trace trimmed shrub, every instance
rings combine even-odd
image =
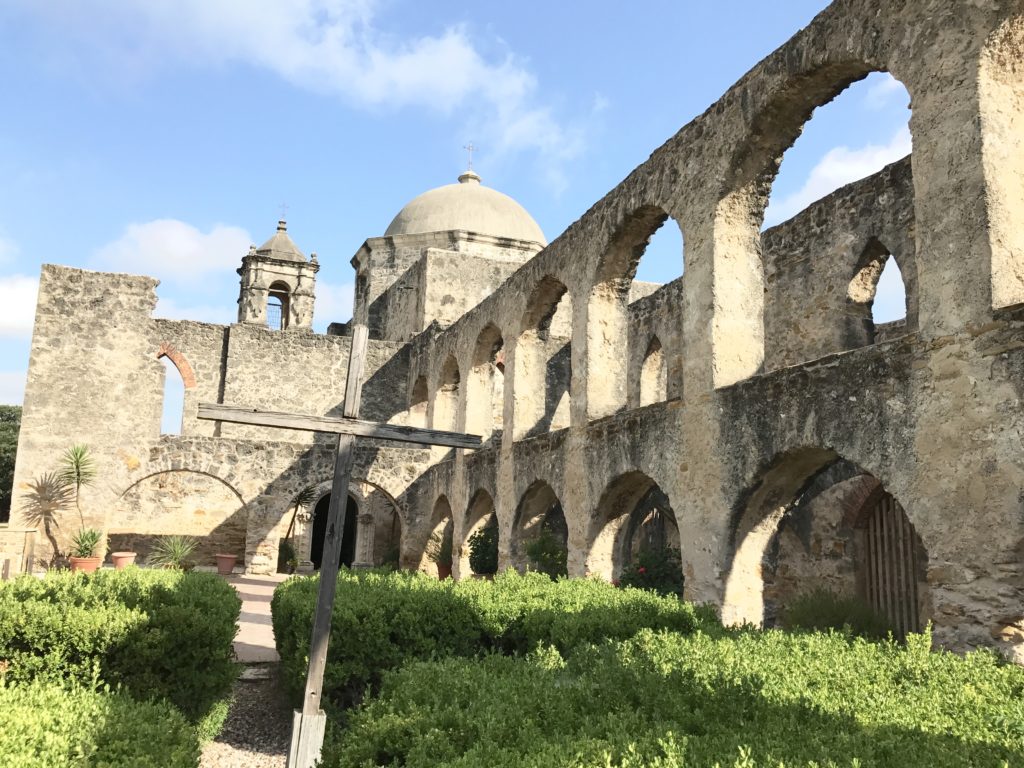
[[[1024,670],[1002,663],[991,653],[960,655],[930,652],[930,637],[914,635],[906,647],[890,642],[874,644],[844,635],[744,631],[712,636],[700,631],[687,635],[644,630],[630,640],[579,648],[566,659],[550,648],[524,658],[497,656],[412,663],[385,676],[380,694],[350,714],[346,730],[331,729],[323,760],[325,768],[400,765],[410,768],[496,768],[733,766],[737,768],[778,768],[786,766],[882,766],[914,768],[1024,765]]]
[[[359,700],[367,686],[376,686],[382,673],[409,660],[454,656],[470,656],[493,650],[517,654],[545,644],[567,651],[582,643],[595,643],[607,638],[628,638],[644,627],[690,632],[700,626],[716,626],[713,612],[640,590],[621,590],[598,580],[562,580],[555,582],[542,574],[507,571],[491,581],[473,580],[443,582],[416,573],[342,572],[339,576],[324,687],[325,695],[337,705],[348,706]],[[289,580],[276,589],[272,603],[274,632],[287,686],[296,702],[300,698],[308,660],[310,635],[318,581],[315,577]]]
[[[492,522],[475,532],[469,537],[468,544],[470,552],[469,563],[473,573],[485,575],[495,574],[498,569],[498,538],[499,534],[497,524]]]
[[[82,766],[131,766],[135,768],[195,768],[199,759],[199,746],[194,729],[174,707],[165,702],[139,702],[124,694],[92,690],[78,686],[67,687],[49,683],[36,682],[0,688],[0,710],[3,714],[3,726],[0,730],[0,764],[14,768],[78,768]]]
[[[209,713],[223,710],[215,704],[229,694],[237,672],[232,645],[241,604],[232,586],[212,574],[145,570],[130,568],[121,571],[105,570],[90,575],[78,573],[50,573],[44,580],[26,576],[0,586],[0,662],[7,663],[7,679],[18,683],[35,679],[68,680],[89,684],[96,679],[113,687],[121,686],[138,699],[163,698],[176,705],[192,722],[200,723]],[[220,726],[208,722],[202,725],[208,731]]]

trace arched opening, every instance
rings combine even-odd
[[[500,431],[503,426],[504,392],[504,343],[500,330],[490,323],[480,334],[475,346],[467,396],[466,427],[468,432],[479,435],[486,440],[496,431]]]
[[[442,367],[434,400],[432,427],[439,430],[454,431],[457,427],[459,399],[459,390],[461,378],[457,362],[453,356],[449,356]]]
[[[587,417],[593,419],[609,415],[625,408],[628,401],[627,393],[629,360],[636,356],[629,353],[630,304],[651,294],[661,286],[657,283],[639,282],[634,279],[643,258],[652,246],[656,247],[649,260],[652,274],[673,275],[682,274],[684,255],[682,230],[663,210],[655,206],[644,206],[629,216],[612,239],[600,262],[596,279],[589,298],[587,317]]]
[[[875,611],[878,620],[898,637],[921,630],[930,615],[930,599],[926,577],[927,554],[921,540],[901,506],[870,473],[825,449],[807,448],[780,456],[758,481],[738,510],[731,536],[732,558],[726,583],[723,620],[729,623],[747,622],[769,626],[785,622],[788,609],[818,589],[861,604],[864,611]]]
[[[660,340],[655,335],[649,343],[645,352],[641,368],[639,384],[639,405],[644,406],[663,401],[667,399],[667,364]]]
[[[726,386],[763,370],[819,357],[821,353],[805,354],[805,347],[833,352],[842,327],[846,287],[858,252],[837,254],[850,239],[841,237],[850,206],[834,212],[824,200],[820,214],[807,220],[811,230],[818,225],[836,238],[828,253],[811,252],[817,237],[803,237],[801,219],[788,243],[799,242],[798,252],[781,264],[789,272],[778,274],[779,262],[768,249],[762,254],[761,224],[770,226],[789,219],[836,188],[861,179],[910,153],[906,89],[887,74],[870,74],[881,67],[854,59],[825,65],[792,76],[782,87],[752,98],[748,135],[729,159],[730,175],[715,212],[710,261],[715,289],[714,316],[706,320],[712,354],[710,376],[715,387]],[[893,203],[889,196],[865,196],[865,215],[857,214],[859,225],[878,208],[878,234],[893,242],[913,238],[911,222],[886,217],[885,208]],[[776,360],[779,343],[797,346],[781,364]],[[865,81],[832,104],[833,100],[858,81]],[[881,224],[902,230],[892,232]]]
[[[427,427],[428,413],[428,391],[427,380],[425,376],[419,376],[415,381],[412,389],[408,414],[408,422],[410,426],[419,427],[423,428]]]
[[[268,327],[272,330],[285,330],[289,323],[290,297],[290,288],[285,282],[277,281],[270,285],[268,292],[266,314]]]
[[[644,562],[657,561],[663,565],[678,566],[678,592],[682,591],[682,569],[679,561],[680,537],[675,515],[668,498],[659,485],[642,472],[634,471],[619,476],[608,485],[600,500],[592,524],[592,542],[587,561],[588,572],[611,581],[619,578],[624,570],[643,558]]]
[[[178,435],[182,434],[184,410],[185,383],[177,367],[168,356],[164,355],[159,358],[163,364],[164,372],[164,381],[161,422],[161,434],[168,435]]]
[[[872,238],[862,254],[857,271],[848,288],[848,299],[850,314],[854,321],[852,332],[851,346],[860,346],[877,343],[902,334],[908,330],[908,294],[901,270],[895,258],[877,238]]]
[[[554,577],[567,574],[568,528],[561,502],[551,487],[543,481],[536,481],[524,493],[517,507],[512,533],[510,553],[511,565],[520,571],[533,570],[543,572]]]
[[[519,439],[569,427],[571,364],[572,300],[564,284],[554,277],[546,276],[533,291],[528,301],[515,351],[514,438]]]
[[[327,528],[328,514],[331,494],[329,493],[320,498],[314,508],[311,540],[310,557],[315,569],[319,570],[322,564]],[[339,565],[350,567],[354,562],[356,550],[359,509],[358,503],[348,494],[340,552]]]
[[[419,570],[429,573],[435,573],[440,578],[445,578],[451,575],[454,552],[454,526],[452,510],[448,498],[442,494],[435,502],[431,515],[428,533],[420,563]]]
[[[494,573],[497,569],[498,529],[493,498],[486,490],[480,489],[473,495],[467,510],[463,532],[463,541],[460,550],[460,574],[464,576],[469,573],[480,574]],[[483,531],[487,531],[489,535],[474,540],[474,536]],[[478,550],[476,556],[472,557],[473,541]]]

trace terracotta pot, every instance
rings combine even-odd
[[[111,560],[116,570],[120,570],[134,563],[138,553],[129,551],[111,552]]]
[[[216,557],[218,573],[223,576],[228,576],[232,574],[237,560],[237,556],[233,554],[218,553],[214,556]]]
[[[73,556],[69,558],[71,571],[80,571],[86,573],[90,573],[94,572],[99,568],[101,561],[101,557],[77,557]]]
[[[437,566],[438,576],[439,580],[443,580],[447,578],[451,577],[452,571],[452,564],[445,565],[438,563]]]

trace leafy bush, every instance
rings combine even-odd
[[[680,551],[676,548],[640,550],[636,562],[625,568],[619,579],[619,586],[653,590],[663,595],[682,596],[684,583]]]
[[[164,539],[159,540],[147,558],[147,565],[159,568],[189,571],[195,566],[192,557],[198,543],[193,537],[178,535],[171,535]]]
[[[173,707],[164,702],[139,702],[124,694],[36,682],[31,684],[0,687],[0,708],[5,722],[0,730],[0,765],[22,768],[78,768],[82,766],[131,766],[135,768],[195,768],[199,759],[199,747],[195,731]]]
[[[630,640],[577,649],[565,659],[550,648],[523,658],[492,655],[481,660],[456,658],[410,664],[385,676],[380,694],[351,713],[345,731],[331,729],[324,755],[324,768],[365,766],[529,768],[602,766],[608,768],[678,767],[883,766],[914,768],[1024,765],[1024,670],[1001,662],[989,652],[963,656],[930,652],[930,637],[913,635],[908,648],[892,643],[875,644],[843,635],[745,631],[710,635],[700,631],[686,635],[644,630]]]
[[[469,559],[470,566],[474,574],[496,574],[498,567],[498,529],[496,523],[484,526],[469,537],[468,544],[470,552]]]
[[[888,619],[875,611],[866,601],[850,596],[840,596],[824,588],[819,587],[795,599],[785,610],[782,617],[782,623],[785,628],[818,631],[823,631],[831,629],[870,639],[884,640],[893,629]]]
[[[554,582],[539,573],[523,575],[508,570],[491,581],[440,582],[417,573],[343,572],[339,575],[324,691],[335,703],[346,707],[359,699],[367,685],[376,686],[382,673],[412,659],[451,656],[470,656],[491,650],[507,653],[522,653],[544,643],[563,650],[609,638],[628,638],[644,627],[666,628],[689,633],[700,626],[715,626],[714,613],[640,590],[620,590],[598,580],[565,580]],[[290,579],[276,589],[272,603],[274,632],[287,686],[297,702],[300,697],[308,658],[310,636],[318,577]]]
[[[546,526],[542,526],[537,535],[525,544],[525,553],[538,572],[548,575],[552,579],[567,576],[567,548],[561,539]]]
[[[97,675],[101,682],[123,688],[137,698],[163,698],[171,701],[193,722],[202,721],[229,692],[237,672],[232,645],[241,603],[231,585],[211,574],[153,571],[130,568],[121,571],[105,570],[88,576],[80,573],[51,573],[44,580],[26,576],[0,586],[0,661],[7,664],[7,678],[18,683],[35,679],[74,680],[88,685]]]

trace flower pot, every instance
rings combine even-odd
[[[439,580],[443,580],[452,576],[452,564],[444,565],[438,562],[437,566],[438,576]]]
[[[70,561],[71,571],[80,571],[86,573],[90,573],[94,572],[99,568],[101,561],[101,557],[79,557],[71,556]]]
[[[138,553],[129,551],[111,552],[111,560],[116,570],[120,570],[134,563]]]
[[[227,576],[231,575],[237,561],[237,556],[232,554],[219,553],[215,555],[217,563],[217,567],[219,575]]]

